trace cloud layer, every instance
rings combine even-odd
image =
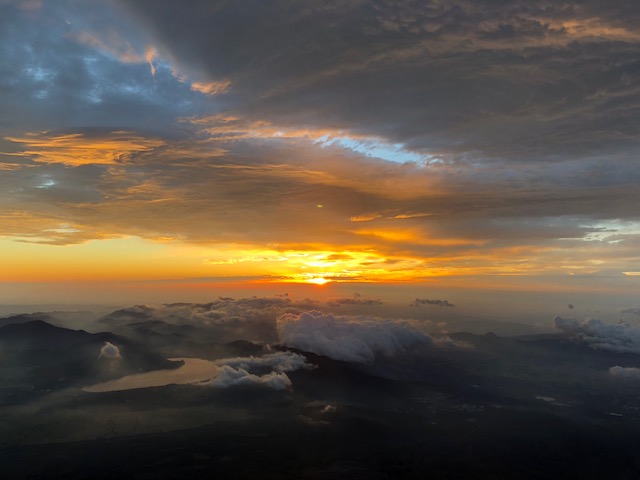
[[[342,361],[361,363],[371,363],[377,358],[391,357],[432,343],[432,338],[407,323],[376,319],[371,317],[337,316],[316,311],[310,311],[299,314],[284,314],[278,318],[278,333],[281,341],[284,345]]]
[[[637,157],[640,42],[637,5],[633,2],[488,0],[305,2],[285,0],[276,3],[196,0],[187,8],[172,0],[158,0],[151,9],[145,2],[122,0],[74,2],[40,2],[27,9],[21,1],[2,2],[0,28],[0,222],[3,239],[50,245],[78,245],[97,240],[138,237],[150,242],[203,248],[173,275],[151,268],[156,260],[150,253],[135,270],[138,277],[209,277],[234,275],[292,281],[321,279],[359,281],[419,280],[446,275],[622,275],[636,270],[640,240]],[[34,279],[36,259],[7,267],[10,280]],[[114,259],[118,272],[101,265],[96,275],[131,275],[130,259],[123,255]],[[205,246],[240,249],[218,259]]]
[[[566,319],[559,317],[554,317],[554,324],[556,328],[574,336],[578,340],[590,346],[595,349],[603,349],[622,353],[627,352],[636,353],[640,353],[640,327],[636,326],[632,326],[622,322],[617,324],[607,324],[595,319],[588,319],[583,321],[579,321],[574,319]]]
[[[103,317],[99,322],[117,330],[126,335],[138,327],[145,327],[162,334],[175,334],[186,333],[192,335],[194,329],[211,340],[220,343],[242,339],[267,343],[277,341],[276,318],[286,312],[300,312],[314,307],[314,303],[307,299],[298,300],[287,297],[260,298],[256,297],[235,299],[228,297],[223,297],[209,303],[181,303],[158,305],[138,305],[117,310]],[[187,328],[186,332],[180,331]]]

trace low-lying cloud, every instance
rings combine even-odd
[[[409,306],[418,308],[422,305],[431,305],[441,307],[454,307],[455,305],[446,300],[430,299],[422,299],[416,298]]]
[[[284,390],[292,386],[291,380],[285,373],[273,372],[263,375],[255,375],[242,368],[237,369],[227,365],[221,367],[218,375],[209,382],[210,387],[225,388],[236,386],[263,385],[276,390]]]
[[[316,311],[309,311],[299,314],[287,313],[278,318],[277,326],[280,340],[284,345],[342,361],[361,363],[369,363],[380,357],[390,357],[410,350],[416,347],[432,344],[432,338],[406,322],[386,320],[363,316],[336,316]]]
[[[357,294],[352,297],[342,298],[338,298],[327,301],[327,305],[330,307],[338,307],[346,305],[353,306],[353,305],[364,306],[373,306],[382,305],[384,302],[378,299],[373,299],[363,298]]]
[[[292,383],[286,372],[291,372],[302,369],[309,369],[314,368],[303,355],[290,352],[277,352],[259,357],[237,357],[218,360],[216,364],[219,368],[217,375],[209,381],[208,385],[218,388],[227,388],[237,386],[259,385],[268,387],[279,391],[287,389],[292,387]],[[272,370],[267,373],[259,373],[265,370]]]
[[[599,320],[595,319],[588,319],[583,321],[579,321],[574,319],[566,319],[558,316],[554,318],[554,324],[556,328],[574,336],[577,340],[586,344],[595,349],[600,349],[618,352],[640,353],[640,327],[632,326],[622,322],[615,324],[606,324]]]
[[[314,367],[308,363],[306,358],[302,355],[291,352],[275,352],[277,353],[267,354],[260,357],[237,357],[218,360],[216,363],[222,367],[227,366],[236,369],[243,369],[249,371],[256,369],[262,369],[269,368],[277,372],[290,372],[305,368],[308,369]]]
[[[122,358],[119,347],[109,342],[105,342],[103,346],[100,350],[99,358],[116,359]]]
[[[309,299],[296,300],[286,297],[260,298],[256,297],[235,299],[228,297],[222,297],[207,303],[178,303],[158,305],[137,305],[112,312],[101,319],[101,323],[111,324],[111,330],[116,326],[116,331],[128,336],[132,327],[147,325],[157,330],[166,330],[176,326],[183,326],[205,331],[221,343],[240,339],[263,342],[272,342],[277,340],[275,325],[278,316],[286,312],[301,312],[314,307],[314,303]]]

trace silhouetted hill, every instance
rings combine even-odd
[[[0,318],[0,328],[10,325],[15,324],[21,324],[31,322],[38,320],[49,323],[53,324],[57,323],[57,319],[49,314],[38,312],[39,313],[22,314],[18,314],[3,318]]]
[[[181,363],[170,361],[141,344],[107,332],[92,334],[82,330],[72,330],[55,326],[41,320],[29,321],[31,322],[11,324],[0,328],[0,354],[3,360],[0,365],[0,376],[4,378],[3,388],[21,391],[29,390],[34,394],[45,391],[80,384],[92,383],[133,373],[161,369],[177,367]]]

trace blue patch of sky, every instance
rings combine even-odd
[[[348,137],[331,137],[326,134],[315,142],[322,147],[337,146],[357,152],[369,157],[377,158],[396,163],[421,162],[427,160],[429,156],[417,153],[409,150],[399,143],[387,143],[379,140],[371,139],[355,139]]]

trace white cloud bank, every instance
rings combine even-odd
[[[591,346],[593,348],[621,352],[640,353],[640,327],[632,326],[622,322],[615,324],[606,324],[599,320],[591,319],[580,321],[573,319],[566,319],[559,317],[554,317],[554,324],[556,328],[573,335],[580,341]]]
[[[342,361],[361,363],[369,363],[379,356],[390,357],[418,346],[431,344],[433,339],[408,323],[357,316],[336,316],[316,311],[309,311],[299,314],[287,313],[278,317],[277,326],[280,340],[284,345]]]
[[[284,390],[292,386],[292,382],[285,372],[290,372],[304,368],[309,369],[314,367],[309,364],[304,356],[290,352],[277,352],[259,357],[237,357],[218,360],[216,363],[219,367],[218,374],[208,384],[214,387],[223,388],[246,385],[262,385],[277,390]],[[272,371],[262,375],[250,372],[265,369],[271,369]]]
[[[292,386],[291,380],[285,373],[273,372],[263,375],[250,374],[247,370],[240,368],[237,369],[227,365],[221,367],[217,376],[207,384],[213,387],[226,388],[234,386],[253,385],[263,385],[271,388],[275,390],[284,390]]]

